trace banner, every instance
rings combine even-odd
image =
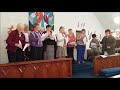
[[[52,30],[54,30],[54,13],[52,12],[29,12],[29,29],[31,30],[36,22],[37,23],[41,26],[39,27],[43,27],[41,28],[46,29],[46,25],[48,25],[48,24],[52,26]]]

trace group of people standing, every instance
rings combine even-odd
[[[51,26],[49,25],[46,26],[46,30],[45,30],[38,25],[40,24],[35,24],[33,30],[29,30],[27,26],[23,24],[19,23],[21,24],[18,24],[16,30],[12,31],[9,35],[6,41],[7,45],[6,49],[7,49],[8,58],[9,62],[15,62],[24,61],[24,58],[27,57],[31,58],[31,60],[46,60],[51,59],[68,57],[69,58],[73,58],[73,62],[74,61],[74,57],[73,55],[75,46],[77,49],[77,60],[79,64],[82,63],[84,63],[84,55],[86,48],[87,39],[86,34],[86,30],[84,29],[81,30],[80,33],[75,36],[71,28],[68,30],[68,34],[66,34],[65,29],[65,28],[61,26],[59,29],[59,33],[56,34],[52,29],[51,31]],[[114,38],[110,35],[112,34],[106,34],[106,37],[104,37],[101,43],[102,45],[103,43],[103,50],[107,52],[109,53],[107,54],[113,54],[114,50],[111,48],[114,48],[114,42],[115,44]],[[95,53],[99,50],[96,50],[100,45],[99,41],[97,41],[96,36],[94,33],[92,36],[93,38],[90,43],[90,48],[92,48],[93,52]],[[94,43],[98,46],[94,47],[93,47],[92,43],[93,44]],[[106,33],[110,32],[111,31],[107,30]],[[22,48],[26,47],[26,49],[25,50]],[[106,46],[107,44],[107,48]],[[30,55],[29,53],[30,51]]]
[[[93,34],[92,37],[92,41],[91,39],[89,47],[91,48],[92,54],[94,56],[101,55],[99,54],[104,55],[110,55],[115,54],[116,42],[116,40],[114,36],[112,36],[112,34],[111,30],[107,29],[106,31],[105,29],[105,35],[102,40],[103,41],[99,41],[96,37],[96,34]],[[102,44],[102,49],[101,50],[103,51],[100,51],[101,46]]]
[[[27,26],[24,26],[26,25],[19,23],[21,24],[18,24],[16,29],[9,33],[8,38],[6,40],[7,45],[6,49],[7,49],[8,58],[9,62],[15,62],[24,61],[25,56],[26,57],[28,57],[32,60],[45,60],[58,58],[69,57],[73,57],[73,51],[75,44],[75,40],[76,40],[74,35],[71,28],[70,30],[69,28],[69,34],[66,34],[64,29],[65,29],[64,27],[60,27],[59,29],[59,33],[56,34],[52,29],[51,31],[51,26],[49,25],[46,26],[46,30],[42,29],[39,25],[40,24],[35,24],[34,27],[34,29],[30,31]],[[27,49],[23,50],[25,46],[26,48]],[[67,47],[68,45],[68,49],[67,51]],[[72,44],[70,43],[73,42]]]

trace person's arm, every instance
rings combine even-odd
[[[34,42],[39,41],[37,40],[39,39],[34,37],[33,33],[30,33],[29,37],[29,41],[33,41]]]
[[[76,42],[76,38],[74,34],[73,35],[73,41]]]
[[[16,37],[13,36],[15,36],[15,32],[11,32],[6,40],[6,42],[9,46],[13,47],[17,47],[22,48],[22,45],[19,43],[17,43],[12,39]]]
[[[73,33],[74,37],[75,47],[77,44],[76,40],[77,42],[75,35]]]
[[[111,40],[110,48],[115,46],[116,44],[116,40],[113,36],[112,38],[112,42]]]
[[[100,43],[98,39],[96,42],[98,48],[99,46],[100,48]]]
[[[26,44],[28,43],[26,42],[25,41],[25,35],[23,34],[20,38],[20,40],[22,44],[21,50],[25,45]]]
[[[50,39],[53,40],[55,39],[55,36],[51,36]]]
[[[91,46],[91,42],[90,40],[89,48],[93,48]]]
[[[103,44],[104,38],[106,37],[103,37],[102,42],[101,40],[100,44]]]
[[[79,40],[77,41],[84,39],[81,37],[77,37],[76,40]]]
[[[41,39],[43,41],[48,37],[48,33],[44,33],[46,34],[42,34]]]
[[[56,36],[54,32],[52,32],[52,36],[50,38],[51,40],[55,40],[56,42],[55,38],[56,40]]]
[[[10,46],[14,47],[16,43],[17,42],[13,41],[13,39],[15,35],[15,33],[13,32],[11,32],[6,40],[6,43]]]
[[[80,41],[80,37],[76,37],[77,42],[79,39]]]
[[[23,33],[21,38],[20,36],[21,39],[20,39],[22,42],[22,44],[26,44],[28,42],[25,42],[25,35]]]

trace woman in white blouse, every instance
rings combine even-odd
[[[66,45],[67,47],[67,35],[64,31],[64,27],[60,27],[59,29],[59,33],[56,35],[57,39],[57,50],[56,57],[58,58],[62,58],[67,56],[67,50]]]
[[[25,44],[26,48],[27,49],[23,49],[24,53],[24,56],[26,60],[30,60],[30,54],[29,56],[30,52],[30,48],[29,45],[30,47],[29,40],[29,36],[30,32],[28,26],[25,24],[24,23],[25,28],[24,26],[24,30],[23,34],[25,35],[25,39],[26,45]]]

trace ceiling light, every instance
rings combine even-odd
[[[118,16],[114,18],[114,22],[117,24],[120,24],[120,16]]]

